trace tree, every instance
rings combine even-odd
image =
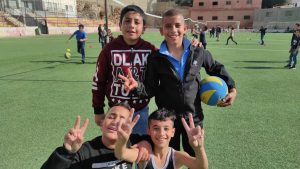
[[[287,0],[262,0],[262,8],[273,8],[274,6],[278,6],[283,5],[287,3]]]

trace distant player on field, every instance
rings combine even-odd
[[[293,44],[293,42],[296,38],[295,31],[300,28],[300,23],[296,23],[294,26],[293,32],[290,44],[291,48]],[[283,67],[287,68],[290,68],[291,67],[290,62],[289,63],[285,66]],[[289,62],[290,60],[290,56],[289,58]]]
[[[294,33],[295,35],[295,37],[293,41],[292,40],[292,44],[289,53],[290,51],[289,65],[290,65],[289,69],[296,69],[297,59],[297,57],[300,45],[300,28],[296,29]]]
[[[69,37],[68,41],[73,38],[73,36],[77,35],[76,36],[77,44],[77,48],[78,54],[79,52],[82,56],[82,60],[81,60],[84,65],[85,61],[85,43],[87,40],[87,34],[84,30],[84,25],[81,24],[77,27],[79,27],[79,30],[77,30]]]
[[[232,25],[229,29],[229,38],[228,36],[226,45],[228,45],[229,40],[231,39],[233,43],[234,42],[237,46],[237,42],[233,39],[234,35],[234,29]]]
[[[262,25],[259,30],[261,39],[261,41],[260,45],[264,45],[264,37],[266,33],[267,28],[264,28]]]

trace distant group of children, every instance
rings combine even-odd
[[[80,128],[80,117],[76,119],[75,125],[66,133],[63,146],[56,149],[42,167],[42,169],[70,168],[100,168],[111,169],[118,168],[123,169],[132,167],[132,162],[138,161],[139,168],[153,169],[186,167],[197,169],[208,168],[208,161],[204,147],[204,118],[199,91],[201,78],[200,73],[201,68],[204,68],[208,75],[219,76],[227,83],[229,93],[218,106],[223,107],[230,106],[234,101],[237,94],[234,81],[226,70],[224,65],[213,59],[211,53],[203,48],[193,44],[184,36],[187,31],[183,15],[178,11],[174,9],[167,10],[162,16],[162,25],[159,32],[165,37],[158,50],[153,44],[142,39],[141,36],[144,32],[146,23],[144,10],[135,5],[130,5],[123,8],[120,15],[120,29],[122,34],[104,46],[98,58],[92,85],[92,99],[96,124],[100,126],[103,135],[87,142],[82,141],[88,123],[87,119]],[[149,115],[149,101],[153,96],[158,109]],[[104,110],[105,104],[105,97],[110,108],[106,114]],[[181,143],[184,151],[180,151]],[[130,146],[136,143],[138,145]]]
[[[205,25],[201,28],[200,29],[198,24],[195,24],[193,28],[191,29],[192,33],[192,36],[197,39],[199,34],[199,39],[202,44],[205,50],[206,48],[207,43],[206,38],[206,34],[205,36],[207,29],[208,31],[208,27]],[[222,31],[222,28],[219,26],[215,26],[217,27],[211,27],[213,28],[209,29],[210,38],[217,38],[216,41],[219,41],[220,39],[220,35]],[[226,41],[226,45],[228,45],[229,39],[237,45],[238,43],[233,39],[234,37],[234,27],[229,25],[228,30],[229,35]]]

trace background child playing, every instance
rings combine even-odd
[[[77,30],[69,37],[68,41],[73,38],[74,35],[76,35],[77,44],[77,48],[78,54],[79,52],[82,56],[82,60],[81,60],[84,65],[85,61],[85,43],[87,40],[87,34],[84,30],[84,25],[80,24],[78,27],[79,27],[79,30]]]

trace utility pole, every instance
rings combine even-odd
[[[108,17],[107,4],[107,0],[105,0],[105,20],[106,26],[105,27],[107,33],[108,31]]]

